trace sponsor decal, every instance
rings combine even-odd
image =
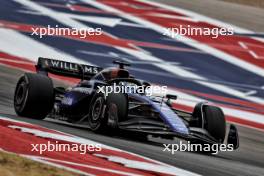
[[[77,87],[76,87],[71,90],[77,92],[78,92],[86,94],[91,94],[91,93],[93,89],[91,88]]]
[[[79,72],[81,68],[82,70],[83,68],[84,73],[93,74],[97,74],[99,72],[99,68],[94,66],[85,65],[73,63],[67,62],[56,60],[47,59],[46,61],[45,59],[45,64],[47,67],[59,69],[64,70],[76,72]]]
[[[61,102],[63,103],[61,104],[68,105],[72,105],[73,103],[73,99],[68,97],[64,97]]]

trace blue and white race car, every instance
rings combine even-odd
[[[226,123],[223,111],[218,107],[207,104],[203,102],[197,104],[192,113],[185,112],[174,108],[171,102],[178,97],[173,95],[155,96],[147,96],[146,93],[150,84],[144,81],[134,78],[125,67],[130,65],[119,61],[113,61],[120,66],[103,69],[99,67],[88,65],[84,65],[57,60],[44,58],[39,58],[36,67],[37,73],[25,73],[19,80],[15,89],[14,102],[14,107],[17,114],[21,116],[38,119],[51,118],[64,121],[68,123],[85,125],[93,131],[98,132],[113,130],[125,130],[140,133],[141,136],[148,135],[159,136],[165,138],[171,138],[176,137],[185,139],[192,143],[209,144],[220,144],[225,141],[226,131]],[[82,80],[76,86],[67,88],[59,87],[54,87],[51,78],[48,77],[48,73],[78,78]],[[233,145],[235,150],[239,146],[238,133],[236,127],[231,124],[228,133],[227,142]],[[118,86],[122,91],[117,92],[111,91],[105,91]],[[134,85],[134,89],[122,88],[128,85]]]

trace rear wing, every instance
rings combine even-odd
[[[38,60],[37,65],[35,65],[37,72],[43,74],[48,75],[48,73],[50,73],[58,75],[72,77],[82,79],[89,79],[95,75],[102,70],[102,69],[103,68],[90,65],[86,65],[58,60],[46,58],[39,57]]]

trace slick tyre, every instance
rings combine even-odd
[[[212,136],[218,141],[221,143],[223,142],[225,137],[226,131],[226,124],[225,117],[223,112],[219,107],[207,105],[202,103],[198,103],[195,107],[193,113],[193,117],[198,119],[198,123],[194,125],[196,126],[194,127],[202,127],[207,130],[210,134]]]
[[[106,104],[107,108],[107,117],[108,121],[112,122],[112,124],[109,124],[113,127],[117,127],[118,126],[118,122],[121,122],[127,119],[128,109],[128,99],[127,94],[119,93],[112,93],[107,96],[107,100]]]
[[[37,74],[31,73],[25,73],[19,80],[17,84],[15,89],[14,100],[14,108],[17,115],[36,119],[44,119],[51,111],[53,107],[54,103],[54,93],[53,84],[52,80],[48,77],[44,75]]]
[[[211,135],[217,140],[222,143],[224,141],[226,132],[226,124],[225,117],[223,112],[219,107],[211,106],[205,106],[204,110],[205,116],[205,122],[204,126]]]

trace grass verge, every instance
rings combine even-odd
[[[45,164],[34,161],[17,155],[1,151],[0,152],[0,175],[3,176],[79,176],[81,175],[62,169],[58,168]]]

